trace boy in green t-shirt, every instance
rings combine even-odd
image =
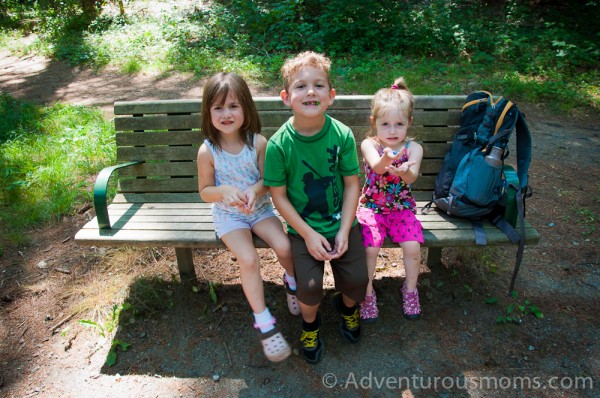
[[[360,190],[358,161],[354,136],[350,128],[324,113],[334,100],[335,94],[329,78],[330,62],[328,58],[313,52],[304,52],[286,61],[281,69],[285,87],[281,94],[282,101],[293,110],[293,115],[268,142],[265,161],[264,184],[269,187],[277,209],[286,221],[293,254],[298,299],[303,320],[301,341],[305,360],[310,363],[316,363],[322,358],[324,346],[319,334],[321,322],[319,308],[323,295],[323,279],[325,260],[330,261],[337,290],[342,292],[334,297],[336,309],[341,316],[339,330],[347,342],[356,343],[360,337],[360,320],[357,302],[364,300],[368,278],[365,252],[355,216]]]

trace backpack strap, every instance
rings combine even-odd
[[[487,245],[487,240],[484,228],[483,229],[483,224],[482,219],[478,217],[479,218],[472,218],[471,221],[473,228],[475,236],[475,241],[477,245],[479,245],[483,246]]]
[[[525,240],[524,213],[524,199],[526,195],[526,192],[524,192],[520,189],[517,193],[517,204],[519,216],[520,235],[519,246],[517,251],[515,265],[512,276],[508,294],[511,295],[514,289],[515,282],[519,271],[522,260],[524,250]]]
[[[528,185],[528,172],[531,161],[532,140],[530,131],[526,122],[525,116],[522,112],[518,112],[516,124],[516,131],[517,139],[516,143],[517,159],[517,172],[521,190],[522,188],[525,192]]]

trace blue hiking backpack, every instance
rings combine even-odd
[[[524,116],[516,105],[502,97],[495,100],[489,92],[479,91],[468,95],[462,110],[460,127],[455,134],[451,149],[446,155],[441,169],[436,178],[432,201],[438,210],[453,216],[471,219],[474,228],[475,240],[478,245],[486,245],[486,238],[482,223],[484,217],[489,218],[491,222],[503,231],[513,243],[519,243],[516,262],[511,282],[509,293],[513,291],[514,285],[521,261],[524,248],[524,234],[525,198],[530,197],[531,192],[528,186],[528,172],[531,160],[531,135]],[[516,130],[517,171],[503,162],[509,156],[508,143],[513,131]],[[520,231],[514,229],[518,224]]]

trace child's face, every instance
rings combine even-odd
[[[326,72],[318,68],[310,67],[303,67],[292,77],[290,86],[287,91],[281,91],[281,97],[284,103],[292,108],[295,117],[320,117],[333,102],[335,95],[335,90],[330,88]]]
[[[371,122],[374,126],[377,132],[377,137],[382,146],[391,148],[397,150],[406,138],[408,128],[412,123],[412,118],[409,120],[404,112],[396,108],[389,108],[384,110],[382,114],[377,119],[371,118]]]
[[[230,92],[222,105],[220,104],[221,98],[217,99],[210,108],[211,121],[214,127],[223,134],[239,134],[239,131],[244,122],[244,116],[243,109],[236,96]]]

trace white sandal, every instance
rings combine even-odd
[[[294,291],[291,290],[286,280],[284,274],[283,280],[286,291],[287,300],[288,308],[291,314],[295,316],[299,315],[300,313],[300,309],[297,298]]]
[[[254,327],[259,331],[259,335],[265,356],[272,362],[280,362],[287,358],[291,355],[291,348],[279,329],[275,327],[271,330],[265,333],[260,333],[260,327],[265,326],[270,324],[274,325],[276,320],[275,320],[274,316],[271,321],[266,324],[254,324]]]

